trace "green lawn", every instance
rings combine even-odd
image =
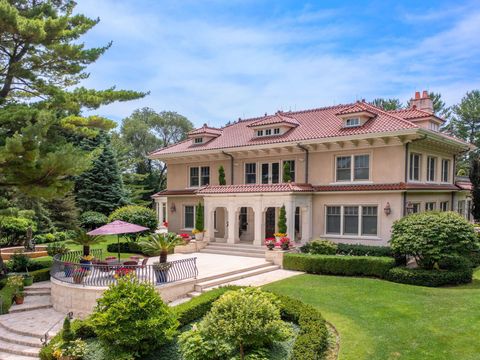
[[[470,285],[452,288],[429,288],[398,284],[376,279],[311,275],[301,275],[265,286],[266,289],[294,297],[319,308],[327,320],[333,323],[340,334],[340,360],[381,359],[433,359],[437,360],[446,359],[480,359],[480,268],[476,270],[474,282]]]

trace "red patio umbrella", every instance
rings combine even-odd
[[[118,251],[118,259],[120,262],[120,254],[119,239],[121,234],[135,233],[144,231],[149,230],[149,228],[126,222],[118,220],[116,220],[108,224],[102,226],[87,233],[89,235],[117,235]]]

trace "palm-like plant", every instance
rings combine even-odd
[[[144,252],[148,255],[152,256],[156,256],[160,255],[160,263],[165,263],[167,260],[167,256],[169,251],[175,248],[175,246],[182,244],[183,241],[176,233],[171,232],[163,234],[151,234],[148,239],[138,242]]]
[[[90,255],[90,246],[95,245],[106,240],[103,236],[94,236],[88,235],[86,231],[81,229],[76,232],[75,238],[67,241],[67,243],[75,244],[83,246],[83,255],[86,256]]]

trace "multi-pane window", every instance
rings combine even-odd
[[[360,119],[358,118],[348,118],[345,123],[345,127],[355,127],[360,126]]]
[[[295,161],[293,160],[287,160],[283,161],[283,168],[284,170],[287,163],[288,163],[289,170],[289,174],[292,182],[295,182]]]
[[[420,179],[420,170],[421,154],[412,153],[410,154],[409,169],[409,179],[415,181],[419,181]]]
[[[434,211],[436,208],[436,202],[426,202],[425,205],[425,211]]]
[[[472,200],[467,200],[466,205],[466,212],[467,210],[466,218],[470,221],[472,221]]]
[[[412,203],[412,213],[419,213],[420,211],[420,203]]]
[[[246,163],[245,166],[245,184],[255,184],[256,182],[256,163]]]
[[[326,223],[326,233],[331,234],[340,234],[341,232],[341,207],[339,206],[328,206],[326,209],[327,216]]]
[[[465,205],[466,201],[464,200],[459,200],[457,204],[457,211],[461,216],[465,216]]]
[[[353,156],[338,156],[336,159],[336,181],[348,181],[369,180],[369,155],[355,155]],[[353,162],[353,168],[351,167]]]
[[[276,135],[280,134],[280,128],[274,128],[274,134]]]
[[[440,211],[449,211],[449,202],[447,201],[444,201],[440,202]]]
[[[326,233],[329,234],[345,235],[366,236],[376,236],[378,232],[378,206],[350,206],[326,206]]]
[[[344,208],[343,227],[343,234],[352,235],[356,235],[358,234],[359,224],[359,210],[358,206],[345,206]]]
[[[350,181],[351,179],[351,156],[338,156],[336,159],[336,180],[339,181]]]
[[[441,177],[441,181],[447,183],[445,182],[449,182],[449,176],[450,164],[450,160],[446,159],[442,159]]]
[[[210,168],[207,166],[203,167],[190,167],[190,187],[195,187],[209,185],[210,175]]]
[[[280,181],[280,163],[276,162],[274,163],[262,163],[261,166],[261,183],[263,184],[267,184],[272,183],[272,184],[281,182]]]
[[[357,155],[359,156],[354,156],[354,180],[368,180],[369,178],[369,155]]]
[[[432,182],[436,180],[436,158],[434,157],[429,156],[427,159],[427,181],[431,181]]]
[[[257,130],[257,136],[259,136],[259,137],[264,135],[264,131],[262,130]]]
[[[203,143],[203,138],[199,137],[201,138],[195,138],[194,141],[195,144],[199,144]]]
[[[195,206],[188,205],[184,207],[184,227],[185,229],[189,229],[194,228],[195,208]]]

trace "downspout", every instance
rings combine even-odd
[[[308,184],[309,182],[309,149],[299,143],[296,145],[305,152],[305,183]]]
[[[225,152],[226,151],[222,151],[223,154],[229,157],[230,157],[230,162],[231,180],[231,185],[235,184],[234,183],[234,159],[233,155],[230,154]]]

